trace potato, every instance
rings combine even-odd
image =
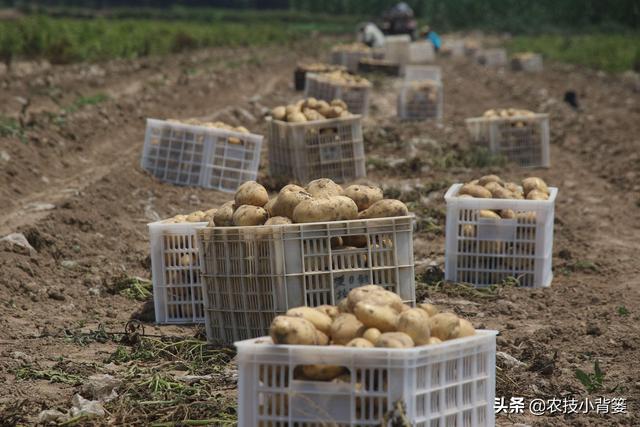
[[[299,123],[306,122],[308,121],[305,115],[301,112],[294,112],[286,115],[287,122],[295,123]]]
[[[317,104],[317,106],[316,110],[321,114],[326,117],[331,111],[331,106],[327,102],[323,100],[319,100]]]
[[[504,188],[499,183],[494,181],[490,181],[483,185],[483,186],[491,192],[493,193],[494,191]]]
[[[275,203],[277,199],[278,198],[273,198],[269,200],[263,207],[267,212],[271,218],[272,217],[276,215],[273,215],[273,206]]]
[[[347,298],[343,298],[343,299],[339,301],[338,305],[336,306],[340,314],[341,313],[351,313],[351,310],[348,303],[348,299]]]
[[[345,368],[341,366],[327,365],[303,365],[302,368],[303,375],[308,379],[318,381],[330,381],[338,377],[344,373]]]
[[[242,205],[235,210],[233,214],[232,219],[233,225],[238,226],[255,226],[264,224],[268,218],[267,212],[261,207],[250,205]]]
[[[300,317],[293,317],[280,315],[274,318],[270,326],[270,335],[275,345],[276,344],[305,345],[318,345],[319,339],[318,332],[312,323],[305,319]]]
[[[348,347],[366,348],[370,348],[374,347],[374,344],[368,340],[364,338],[354,338],[354,339],[350,341],[345,345]]]
[[[515,183],[511,182],[508,182],[504,184],[504,188],[505,188],[510,191],[515,195],[520,194],[520,195],[524,195],[524,191],[523,187]]]
[[[429,316],[426,311],[419,308],[413,308],[403,312],[398,316],[397,323],[397,332],[403,332],[410,336],[416,345],[426,345],[431,335]]]
[[[492,196],[491,192],[487,189],[479,185],[469,184],[464,184],[458,192],[458,196],[467,194],[473,197],[482,198],[491,198]]]
[[[299,191],[306,192],[305,188],[295,184],[288,184],[281,188],[279,194],[290,191],[297,192]]]
[[[336,206],[333,200],[324,198],[322,199],[310,199],[303,200],[299,203],[298,203],[293,212],[292,218],[295,223],[303,223],[322,222],[333,221],[337,218]]]
[[[456,338],[458,336],[460,328],[460,320],[454,313],[440,313],[430,318],[431,335],[440,339],[443,341]]]
[[[526,199],[529,200],[548,200],[549,196],[548,194],[542,191],[537,189],[533,189],[527,193]]]
[[[185,219],[186,222],[192,222],[190,223],[198,222],[202,222],[204,221],[205,213],[202,211],[195,211],[188,215]]]
[[[430,337],[427,344],[429,345],[438,344],[443,343],[441,342],[443,341],[436,337]]]
[[[335,236],[330,238],[330,245],[332,249],[336,249],[342,247],[344,244],[342,237],[338,236]]]
[[[367,219],[388,217],[407,216],[408,214],[408,208],[403,202],[393,199],[383,199],[374,203],[368,208],[362,211],[357,216],[362,219]]]
[[[272,212],[273,216],[284,216],[293,219],[293,213],[298,204],[306,200],[311,200],[312,196],[303,189],[297,190],[292,187],[298,187],[293,185],[290,189],[284,190],[290,186],[285,186],[280,192],[272,208]]]
[[[375,345],[377,341],[381,334],[381,331],[376,328],[368,328],[364,333],[362,337],[363,338],[369,341],[373,344]]]
[[[478,217],[481,218],[495,219],[499,219],[502,217],[495,212],[491,210],[489,210],[483,209],[478,212]]]
[[[330,317],[332,320],[336,318],[340,313],[337,307],[336,306],[328,305],[323,305],[313,308]]]
[[[346,246],[350,246],[356,248],[362,248],[367,247],[368,243],[368,240],[366,235],[355,235],[353,236],[343,236],[343,244]]]
[[[504,184],[502,180],[499,176],[495,175],[485,175],[478,180],[478,185],[485,186],[489,183],[492,182],[498,183],[500,185]]]
[[[324,116],[317,111],[312,109],[306,108],[302,110],[302,112],[307,120],[309,121],[313,121],[324,120],[325,118]]]
[[[342,187],[330,179],[326,178],[321,178],[309,182],[306,188],[306,191],[316,198],[330,197],[335,196],[342,196],[344,191]]]
[[[390,306],[397,312],[401,311],[403,303],[401,298],[397,294],[388,291],[378,285],[367,285],[355,288],[350,291],[347,297],[349,311],[353,311],[355,305],[361,301],[377,305]]]
[[[203,222],[204,221],[206,221],[210,223],[213,223],[213,218],[216,212],[217,212],[217,208],[213,208],[204,212]]]
[[[287,116],[293,114],[297,113],[301,113],[301,110],[300,105],[290,104],[285,107],[285,111],[287,115]]]
[[[303,101],[302,106],[303,108],[316,109],[318,106],[318,101],[317,99],[313,97],[309,97]]]
[[[292,222],[289,218],[281,216],[277,216],[269,218],[264,225],[270,226],[273,225],[283,225],[292,224]]]
[[[378,305],[366,302],[367,301],[360,301],[354,307],[353,312],[360,322],[361,322],[368,328],[375,328],[383,332],[391,332],[396,330],[398,319],[398,311],[394,310],[391,306],[385,305]]]
[[[514,210],[510,209],[504,209],[499,212],[501,218],[506,219],[514,219],[516,218],[516,214]]]
[[[348,108],[347,104],[342,100],[340,99],[333,99],[330,104],[332,106],[336,106],[340,107],[345,110],[349,109]]]
[[[317,342],[316,345],[329,345],[330,340],[328,335],[316,329],[316,338]]]
[[[358,209],[356,203],[351,199],[345,196],[334,196],[328,199],[334,203],[336,212],[336,220],[352,220],[358,218]]]
[[[475,330],[472,324],[468,320],[460,318],[459,321],[460,321],[460,325],[459,332],[456,338],[460,338],[475,335]]]
[[[462,235],[465,237],[476,237],[476,227],[472,224],[463,224],[462,227]]]
[[[344,195],[352,199],[356,203],[359,212],[368,209],[373,204],[383,199],[383,191],[378,187],[367,185],[362,185],[354,184],[344,189]]]
[[[336,317],[331,325],[330,334],[333,344],[338,344],[345,345],[354,338],[361,337],[366,329],[364,325],[357,319],[355,315],[347,313],[343,313]]]
[[[263,186],[255,181],[247,181],[240,186],[236,192],[234,200],[236,206],[249,205],[260,207],[262,207],[269,201],[268,192]]]
[[[282,121],[286,119],[287,112],[285,106],[278,106],[274,108],[273,108],[271,112],[272,117],[273,119]]]
[[[233,226],[234,201],[228,201],[219,208],[214,215],[214,223],[218,226],[222,227]]]
[[[411,337],[405,333],[401,332],[387,332],[381,334],[376,343],[376,347],[393,348],[409,348],[414,347],[414,343]]]
[[[345,111],[342,107],[338,106],[331,106],[327,111],[326,109],[326,114],[322,114],[327,118],[329,119],[334,118],[338,118]]]
[[[525,194],[528,195],[530,191],[535,190],[539,190],[549,195],[549,189],[545,181],[538,177],[529,177],[522,180],[522,184]]]
[[[329,334],[332,321],[331,317],[324,313],[311,307],[302,306],[289,309],[286,313],[287,316],[296,317],[300,317],[305,319],[309,321],[314,325],[316,329],[326,334]]]

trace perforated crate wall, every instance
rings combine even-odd
[[[156,323],[163,324],[204,323],[204,316],[203,295],[200,276],[200,260],[197,245],[196,228],[207,226],[207,222],[168,224],[161,221],[148,224],[150,237],[151,262],[154,304]]]
[[[180,185],[200,186],[233,193],[245,181],[256,179],[260,158],[260,153],[263,137],[259,135],[242,133],[202,126],[198,126],[153,119],[147,119],[147,127],[141,163],[142,168],[161,180]]]
[[[421,64],[435,61],[435,51],[432,43],[428,41],[417,41],[415,42],[411,42],[409,48],[409,63],[414,64]]]
[[[364,58],[372,58],[372,51],[353,51],[355,52],[347,51],[335,50],[331,52],[331,64],[341,65],[345,66],[347,70],[353,73],[358,72],[358,65],[360,60]]]
[[[441,120],[443,112],[443,91],[442,84],[433,81],[433,84],[424,88],[420,88],[411,83],[405,83],[400,89],[397,104],[397,113],[400,118],[406,120],[419,120],[432,119]]]
[[[407,35],[390,35],[385,37],[383,48],[384,50],[384,59],[400,65],[404,65],[410,62],[411,54],[410,48],[411,42],[411,38]]]
[[[269,337],[237,342],[239,427],[266,426],[293,426],[306,427],[329,426],[384,426],[383,417],[400,402],[406,404],[406,415],[410,425],[417,427],[491,427],[495,425],[494,405],[495,389],[495,331],[478,330],[476,335],[439,344],[406,349],[364,348],[353,348],[341,346],[325,346],[273,345]],[[343,366],[347,373],[340,381],[323,382],[306,380],[297,375],[298,367],[310,364]]]
[[[354,116],[345,118],[299,123],[291,123],[273,120],[268,120],[269,140],[269,167],[271,176],[291,178],[300,182],[305,183],[318,178],[326,177],[338,182],[346,182],[366,176],[366,169],[361,116]]]
[[[404,67],[403,73],[404,75],[404,81],[411,82],[409,81],[414,81],[431,80],[440,82],[442,80],[441,75],[441,69],[439,66],[427,65],[416,65],[412,64]]]
[[[498,67],[507,65],[507,54],[505,49],[499,48],[494,48],[490,49],[479,50],[476,54],[476,60],[478,64],[483,65],[490,67]]]
[[[552,258],[554,210],[557,188],[550,188],[550,197],[547,201],[531,200],[463,198],[455,197],[462,184],[454,184],[445,195],[447,208],[446,221],[445,280],[471,284],[482,287],[500,283],[510,277],[517,278],[521,287],[549,287],[552,280]],[[479,218],[479,211],[484,209],[497,211],[513,209],[515,215],[513,219]]]
[[[197,231],[203,259],[202,272],[206,292],[205,299],[206,328],[208,340],[213,343],[229,344],[237,340],[253,338],[267,334],[272,318],[290,308],[305,305],[337,304],[352,288],[368,284],[378,284],[398,294],[407,302],[413,303],[415,296],[413,245],[413,216],[277,226],[237,227],[219,227],[207,228]],[[345,246],[350,245],[356,248],[337,247],[337,238],[343,238]]]
[[[368,115],[371,84],[358,86],[336,83],[328,80],[321,74],[307,73],[305,85],[305,97],[314,97],[329,102],[335,99],[341,99],[346,103],[350,112],[354,114],[359,114],[364,116]]]
[[[543,60],[542,55],[538,54],[533,54],[527,57],[518,56],[511,59],[511,66],[512,70],[516,71],[537,72],[541,72],[543,69]]]
[[[549,128],[549,118],[547,114],[534,114],[536,115],[505,118],[488,118],[482,117],[466,119],[466,123],[472,142],[488,148],[492,153],[500,155],[506,159],[523,167],[550,167]]]

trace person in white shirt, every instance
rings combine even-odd
[[[369,23],[364,23],[359,26],[357,34],[357,39],[359,42],[367,44],[370,47],[381,47],[384,45],[384,41],[385,37],[381,30],[373,22],[367,22]]]

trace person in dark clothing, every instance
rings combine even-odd
[[[417,22],[415,18],[414,13],[410,6],[404,2],[400,2],[384,13],[382,29],[385,34],[395,35],[398,34],[407,34],[411,36],[412,40],[414,40],[416,35]]]

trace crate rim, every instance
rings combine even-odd
[[[311,78],[316,80],[322,83],[330,84],[336,86],[344,88],[353,89],[359,89],[372,88],[373,86],[371,82],[367,78],[365,83],[354,84],[335,82],[327,79],[323,79],[322,76],[324,74],[328,74],[331,72],[307,72],[307,79]]]
[[[548,200],[509,199],[485,198],[460,198],[453,195],[465,184],[463,183],[454,183],[447,191],[444,197],[445,197],[446,204],[455,204],[464,208],[475,209],[481,209],[483,208],[492,209],[490,205],[494,205],[497,200],[502,204],[504,204],[501,208],[529,209],[533,207],[533,205],[541,205],[545,206],[554,205],[558,191],[558,187],[549,187],[550,192]]]
[[[352,114],[351,116],[345,117],[340,117],[329,119],[316,120],[312,121],[298,122],[288,122],[280,120],[274,119],[272,117],[268,117],[265,119],[268,123],[272,122],[276,124],[281,125],[288,127],[302,127],[311,124],[315,125],[320,124],[326,125],[337,124],[341,122],[345,122],[353,120],[362,119],[362,114]]]
[[[319,346],[317,345],[295,345],[273,344],[271,337],[266,336],[234,342],[234,345],[239,351],[247,349],[252,349],[253,354],[258,353],[258,349],[262,348],[266,350],[270,350],[275,348],[289,351],[304,350],[315,350],[324,354],[328,354],[355,355],[365,353],[372,355],[384,355],[390,353],[400,355],[413,356],[426,351],[428,353],[439,353],[450,350],[456,350],[458,346],[463,346],[472,343],[481,341],[489,337],[494,337],[500,334],[499,330],[485,329],[477,329],[475,335],[446,341],[435,345],[426,345],[407,348],[387,348],[379,347],[363,348],[334,345]]]
[[[167,218],[161,220],[150,222],[146,224],[149,228],[153,228],[161,226],[182,226],[186,225],[201,226],[205,226],[209,223],[206,221],[190,222],[170,223],[166,223],[164,222],[172,218]]]
[[[468,123],[495,122],[508,122],[516,120],[548,119],[550,115],[547,113],[535,113],[527,116],[523,115],[519,116],[503,117],[474,117],[465,119],[465,123],[470,124]]]
[[[187,130],[195,128],[206,131],[215,132],[225,136],[237,136],[246,139],[250,139],[254,142],[261,142],[264,138],[264,136],[253,132],[245,133],[214,127],[209,127],[200,125],[177,122],[171,122],[166,119],[147,118],[146,121],[147,126],[150,124],[160,125],[165,124],[181,128]]]

